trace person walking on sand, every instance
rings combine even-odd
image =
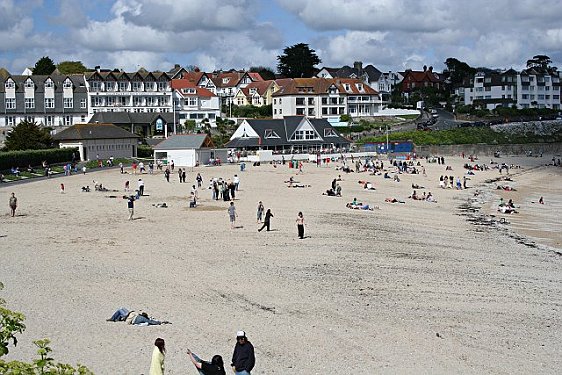
[[[14,192],[12,192],[10,197],[9,200],[9,204],[12,218],[13,216],[14,218],[17,207],[17,197],[16,197]]]
[[[267,227],[267,231],[270,231],[271,217],[272,219],[273,215],[271,212],[271,209],[268,209],[265,215],[265,217],[263,225],[259,230],[258,228],[258,232],[260,232],[265,228]]]
[[[65,187],[63,183],[61,183],[60,186],[60,193],[63,194],[64,194],[65,190]]]
[[[255,359],[254,348],[252,344],[248,340],[244,331],[238,331],[236,339],[237,341],[233,353],[231,365],[235,375],[250,375],[252,370],[255,365]]]
[[[131,196],[123,196],[124,199],[127,199],[127,203],[129,214],[128,220],[133,220],[134,210],[134,204],[135,198],[132,194]]]
[[[263,204],[262,201],[259,201],[257,209],[257,223],[261,223],[262,221],[263,214],[265,209]]]
[[[149,375],[164,375],[164,362],[166,350],[165,347],[165,341],[161,338],[157,338],[155,341],[152,356],[150,368]]]
[[[304,239],[304,220],[303,213],[301,212],[299,212],[296,220],[298,232],[298,235],[299,239]]]
[[[223,361],[222,356],[218,355],[213,355],[211,362],[204,361],[195,354],[191,352],[191,350],[187,348],[187,354],[193,364],[201,375],[226,375]]]
[[[164,173],[165,175],[165,179],[166,177],[167,182],[170,182],[170,169],[167,167]]]
[[[235,225],[236,217],[238,216],[236,212],[236,209],[234,205],[234,202],[230,202],[230,205],[227,211],[228,211],[229,217],[230,219],[231,229],[234,229]]]
[[[138,187],[139,195],[142,196],[144,195],[144,181],[141,179],[139,179],[138,182]]]

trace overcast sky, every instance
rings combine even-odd
[[[175,64],[199,66],[203,70],[247,68],[256,64],[276,68],[276,58],[284,47],[302,42],[310,44],[322,60],[321,66],[335,67],[361,60],[366,64],[371,63],[383,71],[422,68],[424,64],[442,71],[446,57],[455,57],[474,66],[521,69],[532,55],[547,54],[562,71],[562,0],[254,0],[0,0],[0,67],[6,67],[12,74],[19,74],[27,66],[33,66],[40,57],[47,55],[57,63],[66,60],[82,60],[87,67],[121,68],[131,72],[141,66],[149,70],[168,70]]]

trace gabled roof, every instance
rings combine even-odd
[[[119,127],[109,123],[86,123],[84,124],[77,124],[66,129],[54,135],[53,139],[57,141],[94,139],[114,139],[135,138],[139,138],[138,136]]]
[[[438,83],[443,82],[440,75],[429,69],[425,71],[418,71],[408,70],[400,73],[404,78],[404,80],[411,78],[412,81],[417,82],[431,82]]]
[[[196,84],[189,80],[185,79],[173,79],[171,82],[172,89],[176,89],[178,93],[184,97],[191,96],[212,97],[217,95],[206,89],[198,87]],[[182,89],[187,89],[189,88],[195,90],[195,93],[184,93]]]
[[[212,148],[214,147],[212,140],[207,134],[189,134],[187,135],[173,135],[159,143],[154,147],[154,150],[170,150],[189,149]]]
[[[280,83],[278,79],[276,82],[281,88],[272,96],[295,95],[313,95],[328,94],[330,87],[335,86],[339,93],[350,94],[378,95],[378,92],[365,83],[360,79],[346,78],[336,78],[332,79],[324,78],[296,78],[292,79],[284,80]],[[362,87],[363,91],[358,90],[358,86]],[[349,85],[349,90],[347,90],[347,85]]]
[[[258,72],[247,72],[248,76],[255,82],[260,81],[264,81],[264,80]]]
[[[4,92],[5,88],[4,83],[10,78],[15,82],[16,88],[16,92],[23,92],[25,83],[28,79],[34,82],[35,92],[44,92],[45,87],[44,86],[45,82],[50,78],[53,82],[56,89],[61,89],[66,79],[70,79],[74,87],[74,93],[87,93],[84,77],[82,74],[76,74],[62,75],[52,74],[50,75],[10,75],[0,80],[0,92]]]
[[[252,119],[245,120],[260,137],[240,138],[233,138],[224,146],[230,148],[238,148],[262,146],[276,146],[299,145],[338,144],[350,144],[348,140],[342,137],[335,132],[336,136],[324,137],[325,129],[328,129],[328,133],[334,133],[332,125],[325,119],[317,119],[307,118],[303,116],[287,116],[282,119],[272,119],[268,120]],[[290,140],[291,136],[294,132],[306,118],[317,132],[324,140]],[[276,137],[268,137],[267,134],[274,134]]]
[[[268,81],[263,81],[253,82],[249,84],[244,88],[240,89],[246,97],[251,96],[250,91],[250,89],[255,89],[256,93],[262,96],[266,93],[270,86],[275,84],[275,80],[266,80]]]

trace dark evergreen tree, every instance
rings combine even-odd
[[[6,137],[5,142],[5,149],[9,151],[37,149],[44,149],[52,147],[52,138],[48,129],[40,126],[34,122],[26,121],[22,121],[10,131]]]
[[[292,78],[311,77],[317,72],[315,66],[321,62],[320,58],[316,55],[315,50],[311,49],[308,44],[300,43],[286,48],[283,50],[283,54],[277,57],[278,62],[277,69],[280,74],[285,77]]]
[[[49,75],[53,73],[56,68],[56,67],[52,59],[51,59],[47,56],[43,57],[37,61],[32,71],[33,75]]]

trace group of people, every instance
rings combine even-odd
[[[230,365],[235,375],[251,375],[251,372],[255,366],[255,353],[253,345],[247,338],[245,331],[238,331],[236,334],[236,341]],[[186,354],[200,375],[226,375],[226,371],[222,355],[215,354],[210,361],[203,360],[189,349],[187,349]],[[158,337],[155,341],[150,366],[149,375],[164,375],[165,369],[164,365],[166,353],[165,340]]]
[[[439,179],[439,187],[443,189],[450,188],[454,188],[458,190],[467,189],[467,181],[470,179],[465,176],[463,176],[462,182],[459,176],[455,179],[454,176],[441,175]]]
[[[236,193],[239,189],[240,179],[236,173],[231,181],[230,179],[224,180],[221,178],[214,178],[210,180],[209,184],[209,188],[211,191],[213,200],[218,200],[229,201],[235,199]]]
[[[262,225],[258,230],[259,233],[265,228],[267,232],[271,231],[271,220],[274,216],[270,208],[269,207],[266,211],[262,201],[259,200],[256,213],[256,219],[257,223]],[[231,229],[236,229],[236,219],[238,216],[234,202],[230,202],[227,212],[230,220]],[[296,220],[297,226],[297,230],[299,239],[304,239],[304,217],[302,212],[299,212]]]

